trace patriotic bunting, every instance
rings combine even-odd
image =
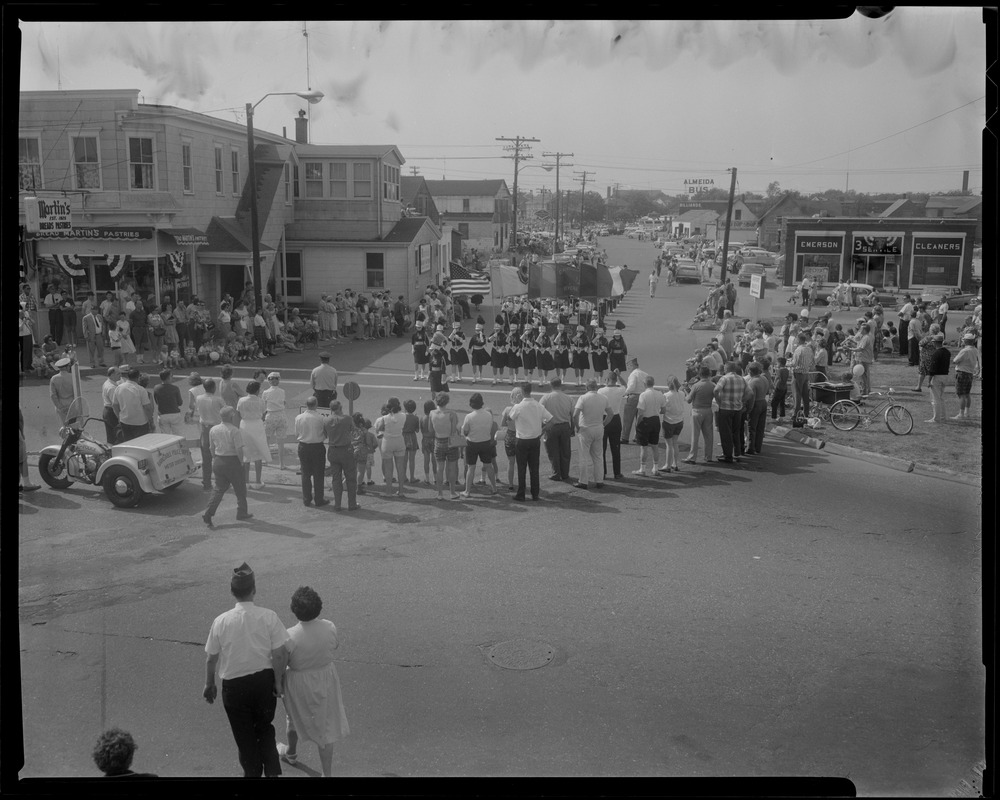
[[[131,256],[127,255],[112,255],[106,254],[105,259],[106,263],[110,270],[111,277],[117,278],[124,268],[131,260]]]
[[[82,277],[87,274],[78,255],[60,255],[58,254],[51,256],[62,270],[70,277]]]
[[[166,253],[169,265],[174,274],[179,276],[182,274],[183,266],[185,262],[185,251],[175,251]]]

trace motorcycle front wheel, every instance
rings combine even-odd
[[[40,454],[38,469],[42,479],[47,485],[55,489],[63,490],[70,487],[73,481],[67,477],[67,473],[65,460],[58,462],[56,457],[50,454]]]

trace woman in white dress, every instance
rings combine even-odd
[[[375,423],[374,430],[379,441],[382,460],[382,470],[386,486],[391,486],[395,472],[397,484],[396,496],[402,497],[405,471],[406,455],[405,444],[402,431],[406,416],[397,397],[391,397],[387,403],[388,413],[378,418]]]
[[[323,606],[318,594],[309,587],[300,587],[291,597],[291,610],[300,622],[287,630],[290,638],[285,645],[289,652],[288,665],[284,678],[283,702],[286,710],[287,744],[279,743],[277,747],[281,759],[292,765],[297,763],[297,748],[300,738],[315,743],[318,747],[324,777],[332,777],[333,743],[350,733],[343,703],[339,678],[333,661],[338,642],[336,627],[331,621],[318,618]]]
[[[237,403],[236,408],[241,418],[239,426],[243,437],[245,478],[248,485],[250,463],[254,462],[257,483],[255,489],[263,489],[262,468],[264,461],[271,462],[271,456],[263,421],[265,405],[259,395],[261,384],[255,380],[247,384],[245,396],[241,397]]]

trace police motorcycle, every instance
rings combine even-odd
[[[103,420],[89,416],[89,409],[84,398],[76,398],[67,410],[66,423],[60,428],[61,444],[47,446],[41,450],[38,467],[42,480],[53,489],[66,490],[76,481],[102,487],[112,504],[120,508],[132,508],[138,506],[146,494],[177,489],[197,468],[182,436],[163,434],[147,434],[119,444],[110,445],[94,438],[84,430],[88,422]]]

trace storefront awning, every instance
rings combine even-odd
[[[180,246],[197,246],[209,244],[209,238],[206,232],[196,228],[190,227],[172,227],[158,229],[169,236]]]

